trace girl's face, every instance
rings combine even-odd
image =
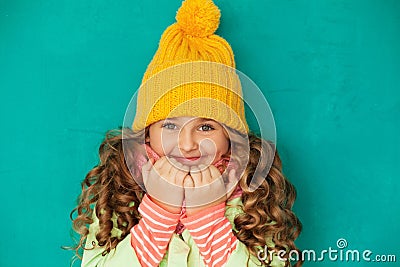
[[[185,165],[191,166],[203,164],[207,166],[216,162],[229,152],[230,144],[227,133],[223,126],[214,120],[196,117],[178,117],[174,118],[170,118],[154,123],[149,126],[149,132],[146,141],[155,152],[160,156],[165,156],[174,158],[179,162]]]

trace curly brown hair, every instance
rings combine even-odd
[[[234,221],[235,226],[238,231],[236,237],[247,246],[252,254],[256,256],[259,251],[259,247],[266,248],[268,239],[274,242],[275,248],[268,248],[277,252],[280,250],[301,252],[293,242],[299,235],[302,228],[302,224],[292,210],[293,205],[296,198],[296,191],[294,187],[286,178],[282,172],[282,164],[278,153],[273,144],[262,139],[250,133],[249,138],[249,161],[244,173],[240,179],[239,184],[243,191],[242,195],[243,209],[244,213],[236,217]],[[256,188],[249,187],[252,179],[261,180],[260,185]],[[286,266],[290,266],[289,253],[285,253]],[[268,158],[272,159],[270,170],[268,169]],[[293,266],[302,266],[303,261],[299,261]],[[268,170],[266,177],[263,171],[266,167]]]
[[[136,133],[126,127],[108,131],[99,149],[100,163],[89,172],[81,184],[82,191],[79,197],[77,207],[73,209],[70,215],[73,224],[73,228],[80,236],[80,240],[74,248],[77,257],[81,258],[79,250],[84,248],[85,242],[89,232],[88,226],[93,222],[93,211],[99,220],[99,230],[96,236],[99,246],[104,247],[103,256],[108,253],[129,234],[131,228],[138,223],[141,217],[138,210],[144,191],[138,182],[141,178],[140,172],[135,172],[135,162],[138,154],[145,154],[139,141],[144,139],[145,131]],[[272,143],[266,141],[251,133],[247,137],[249,151],[247,163],[239,183],[243,191],[242,198],[244,213],[237,216],[234,221],[237,230],[236,237],[249,248],[250,253],[256,256],[260,246],[265,248],[268,239],[274,242],[276,251],[283,249],[287,251],[294,250],[299,251],[294,242],[300,233],[302,226],[292,209],[296,194],[294,186],[286,179],[282,172],[282,165],[278,154]],[[260,185],[255,190],[250,187],[251,179],[261,179]],[[240,146],[240,134],[234,133],[231,142]],[[116,227],[122,231],[121,236],[111,236],[111,230]],[[259,171],[267,167],[268,158],[273,163],[267,174]],[[114,215],[117,219],[117,225],[114,225],[112,219]],[[286,266],[291,266],[290,260],[286,260]],[[294,266],[301,266],[303,262],[297,262]],[[236,159],[241,162],[244,159]],[[138,177],[133,177],[132,173]]]

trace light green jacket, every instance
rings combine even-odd
[[[139,267],[141,266],[135,253],[131,245],[131,235],[127,235],[111,252],[102,257],[103,248],[98,246],[93,249],[84,251],[82,262],[82,267]],[[186,228],[182,234],[182,238],[174,233],[169,243],[168,250],[161,262],[159,266],[164,267],[203,267],[205,266],[198,249],[188,230]],[[248,267],[264,266],[256,257],[250,254],[246,246],[239,241],[235,249],[229,257],[226,267],[239,267],[250,266]],[[235,216],[243,212],[241,208],[242,206],[241,198],[239,197],[227,202],[225,215],[231,223],[234,230],[235,230],[233,222]],[[94,216],[94,222],[90,225],[89,232],[86,243],[86,248],[91,248],[93,240],[97,244],[95,235],[99,228],[98,219]],[[286,265],[284,261],[280,261],[277,256],[273,256],[273,259],[269,266],[277,267]],[[120,234],[118,229],[114,228],[111,234],[116,235]],[[268,246],[272,247],[273,243],[269,242]]]

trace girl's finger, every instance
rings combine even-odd
[[[212,179],[213,181],[210,171],[210,167],[212,166],[208,167],[204,166],[205,165],[199,165],[202,176],[202,184],[205,185],[203,184],[208,184],[212,182]]]
[[[180,171],[175,165],[172,158],[171,160],[170,158],[171,162],[169,162],[169,165],[171,165],[171,167],[169,171],[168,176],[171,178],[168,180],[174,184],[181,186],[182,186],[183,180],[183,176],[182,179],[178,179],[178,174]]]
[[[164,157],[157,161],[155,165],[160,161],[161,161],[160,164],[156,169],[158,174],[166,180],[172,183],[174,182],[172,177],[169,175],[171,170],[173,167],[169,162],[169,161],[170,160],[165,157]]]
[[[184,178],[183,184],[184,188],[193,188],[195,186],[192,178],[190,175],[186,175]]]
[[[180,171],[184,172],[189,173],[190,169],[188,166],[184,165],[176,160],[177,159],[171,158],[170,159],[170,163],[176,168]]]
[[[199,168],[200,167],[194,166],[193,165],[190,169],[190,175],[193,181],[194,185],[194,187],[200,187],[198,186],[202,185],[202,174]]]
[[[149,161],[146,162],[142,167],[142,179],[145,186],[147,185],[148,180],[148,176],[149,177],[151,170],[152,172],[153,162],[149,160]]]
[[[165,163],[167,159],[166,157],[161,157],[160,159],[156,161],[153,165],[155,169],[159,170]]]
[[[176,159],[171,158],[170,161],[170,162],[173,166],[173,167],[170,172],[170,175],[174,177],[174,183],[179,186],[183,187],[183,182],[185,177],[188,173],[189,172],[188,167],[184,167],[184,165],[183,165],[175,160]]]
[[[211,182],[221,177],[222,176],[220,172],[215,166],[211,165],[209,168],[209,170],[211,177],[211,181],[209,182]]]
[[[190,177],[187,172],[178,171],[175,178],[175,184],[181,187],[184,187],[184,182],[186,178],[186,176],[189,176]],[[191,177],[190,180],[192,180]]]

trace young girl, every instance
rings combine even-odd
[[[289,251],[298,251],[294,243],[301,230],[300,222],[291,210],[296,195],[294,187],[282,174],[281,162],[273,144],[262,139],[249,132],[244,112],[244,103],[239,80],[234,70],[235,64],[231,47],[224,39],[214,34],[218,27],[220,14],[218,9],[211,0],[185,0],[177,14],[177,22],[166,29],[160,41],[159,47],[145,74],[138,92],[135,117],[131,128],[125,128],[108,132],[99,150],[100,163],[88,173],[82,184],[82,191],[78,205],[72,212],[74,229],[80,234],[80,241],[76,248],[77,256],[83,248],[82,266],[290,266]]]

